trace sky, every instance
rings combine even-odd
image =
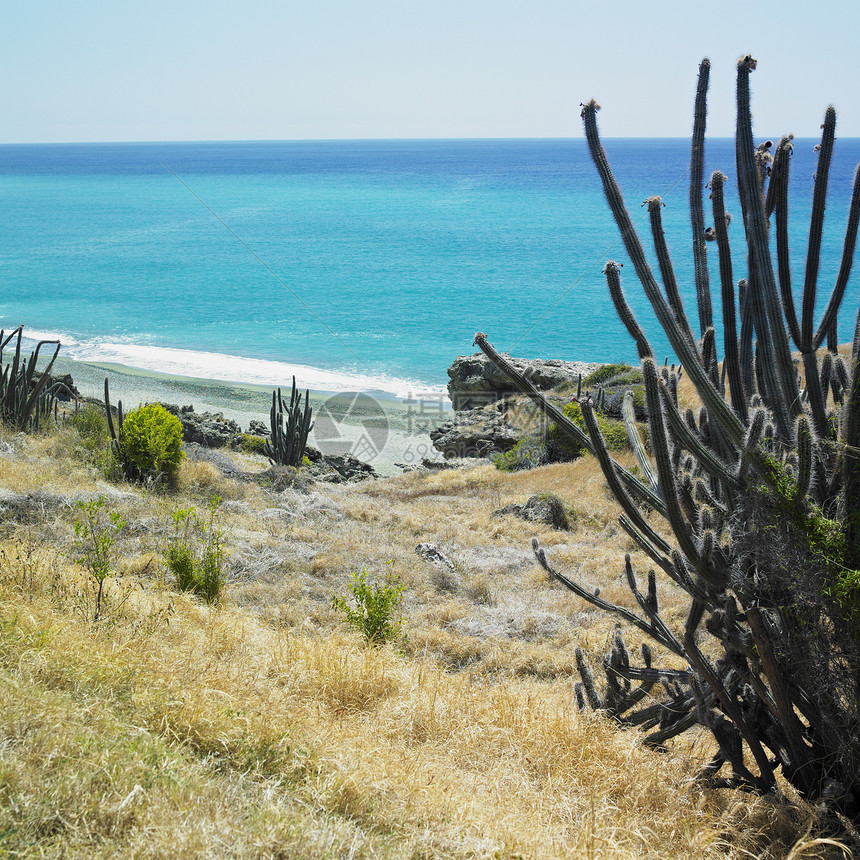
[[[579,103],[595,97],[602,106],[600,125],[603,137],[689,137],[697,68],[703,55],[712,61],[708,133],[720,137],[733,135],[735,63],[740,54],[752,53],[760,62],[752,78],[756,135],[816,137],[827,103],[836,105],[841,136],[860,137],[860,4],[857,0],[783,1],[779,4],[729,0],[712,3],[689,0],[431,0],[302,0],[145,0],[19,0],[4,11],[0,48],[0,142],[408,138],[580,137]]]

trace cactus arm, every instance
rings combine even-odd
[[[855,172],[853,189],[840,267],[835,286],[820,324],[813,341],[813,349],[818,350],[828,334],[835,326],[838,310],[843,298],[851,272],[860,218],[860,164]]]
[[[628,609],[611,603],[601,598],[554,569],[549,563],[544,549],[540,544],[537,538],[532,538],[532,546],[536,559],[544,570],[554,579],[578,596],[600,609],[609,613],[617,615],[632,624],[679,656],[683,656],[683,649],[677,652],[676,647],[677,639],[673,636],[665,642],[661,637],[660,632],[655,630],[651,624]]]
[[[653,546],[646,536],[632,523],[626,515],[622,514],[618,518],[618,523],[637,545],[644,552],[674,581],[683,587],[683,582],[676,572],[672,561]]]
[[[800,348],[801,334],[791,287],[791,274],[789,252],[788,225],[788,188],[790,156],[792,151],[791,136],[782,138],[777,146],[769,189],[769,198],[773,196],[773,210],[775,214],[777,261],[778,274],[780,291],[786,323],[791,337],[796,345]]]
[[[660,494],[659,484],[651,464],[643,439],[636,422],[633,391],[626,391],[622,400],[621,410],[629,442],[640,468],[644,474],[653,492]]]
[[[671,396],[664,384],[661,391],[666,419],[678,445],[692,453],[707,472],[724,484],[735,488],[739,487],[737,479],[730,467],[708,448],[690,428],[671,401]]]
[[[29,374],[27,374],[27,385],[23,392],[23,408],[19,413],[17,421],[19,428],[23,430],[32,416],[47,385],[50,372],[59,353],[61,345],[59,340],[53,341],[40,341],[32,355],[29,366]],[[28,397],[26,393],[32,383],[32,379],[38,359],[39,352],[42,346],[49,344],[55,344],[54,352],[47,366],[39,380],[33,388]]]
[[[759,350],[764,350],[762,361],[766,391],[761,392],[775,413],[779,433],[782,439],[790,439],[794,419],[801,411],[798,387],[784,326],[782,307],[778,295],[769,251],[767,223],[765,219],[753,144],[750,104],[749,73],[756,67],[756,61],[748,55],[738,60],[737,91],[737,131],[736,136],[738,185],[747,237],[750,277],[748,296],[753,302],[752,306],[758,337]]]
[[[755,641],[759,660],[767,678],[776,707],[778,720],[788,745],[791,757],[792,768],[794,772],[807,768],[810,752],[809,746],[803,741],[803,727],[798,719],[786,685],[776,661],[761,611],[758,607],[748,607],[745,614],[751,632]]]
[[[6,388],[5,399],[2,405],[2,414],[5,416],[11,416],[17,413],[16,402],[18,385],[17,387],[16,383],[19,373],[21,350],[21,343],[23,326],[19,326],[16,330],[12,332],[6,342],[17,334],[16,347],[14,357],[9,369],[9,383]]]
[[[850,386],[846,393],[846,400],[843,410],[841,433],[841,440],[844,446],[842,471],[843,493],[843,506],[846,513],[846,566],[853,569],[860,569],[860,364],[855,353],[852,363],[850,379]],[[858,314],[858,330],[860,330],[860,314]],[[855,338],[855,351],[858,342]]]
[[[607,448],[594,415],[592,404],[589,399],[583,399],[580,404],[584,422],[591,438],[593,455],[597,458],[611,491],[631,521],[661,553],[668,554],[672,548],[647,522],[622,483],[618,474],[614,468],[615,464],[609,455]],[[665,502],[661,498],[661,506],[666,509]]]
[[[813,322],[820,254],[827,190],[827,184],[835,137],[836,115],[833,106],[828,106],[825,115],[815,179],[803,295],[800,349],[804,352],[811,352],[813,341]]]
[[[650,748],[659,748],[668,740],[684,732],[699,722],[699,718],[695,708],[690,703],[690,709],[682,718],[668,726],[643,738],[643,744]]]
[[[496,351],[488,341],[485,333],[479,332],[475,335],[474,342],[488,358],[512,380],[520,390],[527,394],[543,412],[546,416],[556,422],[559,428],[563,430],[577,442],[591,452],[592,448],[592,443],[588,435],[577,425],[552,404],[548,402],[528,379],[520,373]]]
[[[756,778],[744,767],[741,772],[745,771],[744,776],[765,791],[770,790],[775,783],[773,768],[757,736],[751,729],[735,698],[724,686],[716,670],[699,650],[692,631],[688,629],[685,635],[684,642],[688,659],[704,678],[719,700],[722,709],[738,729],[753,755],[760,772],[760,777]],[[733,761],[733,767],[737,768],[737,764]]]
[[[635,342],[640,359],[646,357],[653,357],[653,352],[645,335],[635,318],[624,296],[620,280],[620,265],[614,261],[607,261],[604,272],[612,301],[622,322]]]
[[[662,224],[661,210],[664,205],[659,195],[647,199],[644,203],[648,208],[651,229],[655,251],[668,301],[688,339],[691,345],[695,350],[695,339],[687,321],[668,249]]]
[[[716,336],[714,327],[708,327],[702,336],[701,345],[702,362],[715,388],[722,394],[716,346]]]
[[[649,577],[649,595],[645,597],[639,589],[635,574],[632,567],[630,555],[625,554],[625,570],[628,586],[646,617],[650,620],[652,629],[651,634],[654,638],[664,642],[672,641],[674,653],[683,653],[683,647],[681,643],[668,627],[660,616],[654,588],[653,570]]]
[[[740,368],[744,389],[747,397],[751,397],[756,391],[753,367],[753,338],[755,330],[749,296],[748,281],[741,278],[738,282],[738,292],[741,323],[741,329],[738,347]]]
[[[743,424],[713,386],[696,353],[690,346],[672,311],[661,294],[623,201],[622,195],[613,175],[599,138],[596,120],[597,103],[592,101],[583,107],[582,113],[588,145],[594,162],[602,181],[605,195],[618,227],[626,250],[632,261],[638,277],[660,323],[667,335],[674,351],[690,376],[699,394],[723,426],[730,439],[738,445],[742,439],[744,432]]]
[[[822,386],[819,374],[818,360],[815,352],[804,351],[801,355],[804,367],[807,398],[810,406],[817,434],[822,438],[826,438],[832,435],[829,429],[826,411],[826,404],[827,388]]]
[[[110,398],[108,377],[105,377],[104,384],[104,394],[106,415],[111,439],[113,444],[117,444],[118,440],[111,412]]]
[[[703,189],[705,136],[707,109],[707,93],[709,82],[710,62],[707,57],[700,62],[694,109],[694,120],[691,149],[689,199],[693,246],[694,273],[701,334],[713,324],[704,232]]]
[[[479,332],[475,334],[474,342],[488,358],[514,382],[542,411],[545,416],[555,422],[559,429],[584,447],[590,452],[594,453],[592,442],[588,434],[572,421],[560,410],[551,403],[521,374],[492,347],[484,333]],[[613,465],[614,471],[630,492],[637,498],[662,514],[666,509],[661,497],[653,492],[648,486],[615,461],[610,461]]]
[[[659,481],[667,512],[667,517],[684,555],[705,580],[716,587],[724,587],[726,580],[725,573],[714,569],[702,555],[693,538],[694,527],[684,516],[679,498],[677,482],[671,460],[669,439],[662,410],[658,372],[654,360],[644,359],[642,363],[646,401],[648,409],[651,447],[655,457]]]
[[[711,177],[711,189],[715,230],[718,249],[723,315],[724,341],[724,369],[728,378],[731,404],[743,423],[747,420],[747,402],[741,378],[737,330],[734,285],[724,197],[724,185],[726,178],[722,172],[716,170]]]

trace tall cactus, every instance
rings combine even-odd
[[[271,427],[271,434],[264,447],[264,453],[273,464],[297,467],[301,464],[310,431],[313,427],[312,418],[312,408],[309,404],[309,391],[305,391],[304,406],[296,387],[296,380],[293,376],[291,393],[289,404],[285,404],[280,389],[273,391],[270,415]]]
[[[653,465],[642,447],[635,446],[649,485],[637,486],[609,456],[587,396],[579,399],[592,450],[624,512],[619,521],[640,549],[690,598],[684,629],[676,630],[660,614],[655,575],[649,572],[647,593],[643,593],[628,555],[626,579],[639,611],[610,603],[554,567],[545,550],[534,540],[535,557],[551,576],[588,602],[633,624],[688,665],[683,669],[658,669],[645,649],[642,666],[634,666],[619,634],[605,662],[606,692],[600,695],[582,654],[576,656],[582,680],[575,693],[580,706],[601,709],[623,724],[647,728],[646,743],[658,746],[697,723],[708,728],[719,748],[701,774],[710,784],[773,790],[778,770],[804,796],[821,801],[855,821],[860,817],[860,358],[860,314],[849,363],[836,352],[835,325],[850,276],[860,215],[860,166],[855,177],[841,263],[827,306],[816,328],[814,317],[829,165],[835,136],[836,111],[827,108],[819,153],[800,315],[795,310],[788,253],[788,172],[791,137],[756,148],[753,143],[749,80],[757,61],[747,55],[738,61],[736,163],[744,235],[742,254],[733,261],[723,191],[726,176],[718,170],[710,178],[713,225],[707,232],[717,245],[724,330],[722,368],[713,327],[704,238],[702,157],[709,61],[701,64],[695,110],[690,197],[695,281],[701,339],[696,341],[679,296],[660,221],[660,198],[647,200],[662,289],[648,262],[601,143],[593,100],[582,111],[588,146],[638,280],[703,405],[699,413],[680,414],[677,399],[677,370],[657,367],[652,349],[622,293],[618,264],[609,261],[605,271],[611,299],[638,348],[644,376]],[[667,520],[675,539],[667,542],[640,506],[646,491],[660,502],[650,507]],[[481,333],[475,343],[516,383],[518,376]],[[801,355],[802,376],[792,359],[791,340]],[[769,245],[775,231],[776,266]],[[731,776],[718,776],[724,765],[731,767]]]

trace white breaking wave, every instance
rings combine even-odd
[[[293,375],[299,388],[323,392],[380,392],[399,398],[421,397],[448,400],[445,387],[433,387],[415,380],[392,377],[384,374],[364,374],[346,371],[332,371],[305,365],[175,348],[160,347],[131,343],[111,342],[98,339],[82,340],[66,334],[25,328],[24,334],[27,341],[60,340],[62,345],[61,357],[84,362],[110,363],[123,365],[131,368],[172,375],[270,387],[290,385]]]

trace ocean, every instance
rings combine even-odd
[[[32,337],[60,337],[64,357],[90,362],[111,362],[175,375],[269,385],[290,383],[320,391],[368,391],[397,397],[442,395],[452,359],[473,352],[473,335],[483,330],[497,349],[519,356],[592,361],[636,360],[635,349],[612,309],[601,270],[608,259],[626,259],[583,140],[408,140],[0,145],[0,208],[4,214],[0,243],[0,325],[7,330],[23,323]],[[663,196],[665,227],[686,306],[695,320],[687,201],[689,145],[685,140],[613,139],[603,141],[630,210],[648,246],[645,197]],[[832,167],[819,288],[822,306],[836,277],[860,139],[839,140]],[[792,248],[805,248],[816,156],[813,140],[796,140],[792,169]],[[736,217],[730,229],[733,246],[741,248],[742,227],[734,184],[733,140],[716,139],[706,145],[706,177],[717,167],[728,175],[728,208]],[[628,264],[621,272],[628,299],[660,356],[671,353]],[[840,339],[851,340],[856,317],[860,272],[853,272],[839,326]],[[715,246],[708,246],[715,298],[719,295]],[[793,260],[795,285],[802,280],[804,259]],[[735,277],[743,276],[744,260],[735,254]]]

